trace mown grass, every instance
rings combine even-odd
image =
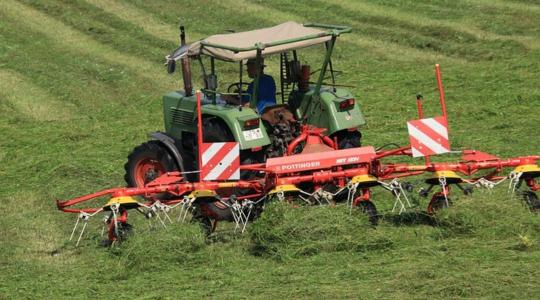
[[[469,197],[454,195],[454,207],[432,218],[423,213],[427,200],[414,198],[415,207],[400,215],[391,213],[392,201],[387,191],[374,190],[374,200],[384,217],[375,229],[360,212],[349,213],[344,207],[291,207],[274,203],[243,235],[236,234],[225,224],[212,239],[205,239],[197,224],[174,224],[165,229],[148,227],[143,217],[133,216],[135,234],[125,244],[110,250],[99,247],[100,221],[92,222],[80,247],[67,241],[75,216],[57,212],[54,201],[122,184],[124,160],[133,147],[145,141],[147,132],[163,129],[160,94],[179,87],[179,78],[165,75],[162,58],[177,45],[179,18],[187,27],[188,41],[230,29],[240,31],[266,26],[289,20],[352,25],[354,32],[339,39],[334,58],[335,68],[346,72],[338,81],[356,86],[353,90],[369,122],[363,130],[365,144],[407,143],[405,121],[416,117],[415,96],[419,91],[425,95],[426,114],[435,116],[438,112],[433,64],[441,63],[450,119],[452,148],[472,147],[503,156],[538,154],[537,128],[540,109],[538,78],[540,67],[540,7],[536,1],[348,1],[201,1],[34,1],[0,1],[0,137],[0,298],[108,298],[119,296],[138,298],[461,298],[537,298],[540,293],[537,282],[539,271],[540,241],[538,216],[527,211],[518,199],[512,199],[502,184],[492,193],[482,190]],[[233,75],[230,71],[220,75],[220,80]],[[412,179],[418,188],[422,179]]]

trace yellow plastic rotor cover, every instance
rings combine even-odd
[[[425,183],[432,184],[438,184],[440,178],[445,178],[447,183],[450,184],[455,183],[459,183],[463,182],[463,180],[457,173],[453,171],[444,170],[442,171],[435,171],[433,177],[427,179]]]
[[[191,192],[189,196],[187,197],[194,198],[199,198],[210,197],[214,197],[217,195],[215,191],[209,190],[197,190],[192,192]]]
[[[377,177],[367,174],[363,174],[365,175],[359,175],[355,176],[351,179],[351,183],[356,184],[360,187],[368,187],[375,186],[380,184],[378,181]]]
[[[526,165],[517,166],[514,171],[514,172],[519,173],[525,173],[540,172],[540,167],[536,165],[530,164]]]
[[[295,186],[296,185],[290,184],[284,184],[286,185],[281,185],[277,186],[269,192],[268,191],[268,195],[277,194],[275,193],[284,192],[282,193],[291,192],[300,192],[300,189]]]
[[[525,165],[517,166],[514,170],[515,173],[521,173],[523,177],[523,178],[528,179],[537,178],[535,177],[540,177],[540,167],[536,165],[530,164]]]
[[[140,205],[133,197],[127,196],[120,196],[118,197],[114,197],[109,200],[103,207],[105,211],[111,210],[111,206],[117,204],[117,205],[126,209],[130,209],[139,207]]]

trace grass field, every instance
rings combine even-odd
[[[177,44],[179,18],[186,26],[189,41],[230,29],[238,31],[274,25],[287,20],[351,25],[355,31],[339,39],[334,57],[335,68],[345,71],[338,82],[357,86],[353,90],[369,122],[363,129],[364,145],[407,144],[406,121],[416,116],[415,95],[420,92],[424,94],[427,114],[434,115],[438,110],[433,64],[441,64],[448,108],[452,148],[477,148],[504,157],[539,153],[538,123],[540,111],[540,3],[536,0],[482,0],[436,1],[425,0],[247,1],[98,0],[78,1],[59,1],[1,0],[0,5],[0,275],[0,299],[114,298],[120,297],[149,299],[214,298],[540,298],[540,218],[530,213],[500,185],[493,191],[476,191],[473,197],[455,195],[454,206],[435,218],[436,227],[421,216],[427,201],[415,198],[416,207],[401,217],[391,213],[392,199],[380,189],[374,193],[375,202],[384,217],[378,228],[372,228],[360,213],[349,214],[344,208],[290,208],[275,204],[241,236],[224,229],[207,241],[197,225],[174,225],[165,230],[148,230],[142,218],[133,218],[137,234],[121,246],[110,250],[99,247],[99,221],[94,221],[78,249],[68,240],[75,216],[57,212],[55,199],[64,199],[105,188],[123,185],[123,165],[130,150],[147,139],[146,133],[163,129],[160,95],[180,86],[180,78],[166,75],[163,59]]]

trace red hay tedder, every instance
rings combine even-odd
[[[455,186],[468,195],[473,186],[491,188],[505,180],[509,180],[511,190],[526,184],[524,196],[531,207],[537,208],[540,204],[536,193],[540,188],[537,179],[540,175],[539,155],[524,156],[504,159],[476,150],[463,150],[461,160],[457,162],[431,162],[429,156],[450,152],[446,107],[439,65],[435,69],[439,91],[442,116],[424,119],[421,96],[416,97],[419,119],[407,122],[411,145],[388,150],[377,150],[371,146],[339,148],[337,139],[324,134],[326,129],[307,124],[301,124],[299,134],[289,142],[283,156],[267,158],[262,162],[241,165],[238,142],[205,142],[203,138],[204,132],[202,105],[203,92],[196,92],[196,118],[198,125],[196,144],[198,170],[187,172],[158,170],[158,176],[140,186],[109,189],[65,201],[57,201],[58,210],[79,214],[71,236],[73,238],[80,223],[84,224],[79,234],[78,244],[88,221],[93,216],[102,212],[110,214],[105,220],[108,227],[108,239],[110,243],[123,239],[131,227],[128,223],[128,211],[134,209],[149,217],[154,217],[162,223],[172,221],[168,213],[172,209],[179,209],[178,220],[184,221],[190,214],[193,219],[201,221],[209,232],[215,230],[218,221],[234,221],[237,229],[244,231],[247,223],[257,217],[263,210],[264,204],[271,200],[292,201],[300,198],[312,204],[347,203],[351,208],[358,207],[368,214],[371,222],[377,224],[378,214],[371,198],[371,189],[381,186],[391,191],[397,199],[394,208],[399,204],[402,211],[406,208],[401,199],[406,198],[405,188],[397,179],[429,173],[430,177],[425,181],[429,187],[421,191],[421,195],[428,196],[435,188],[426,211],[430,214],[450,205],[450,187]],[[381,160],[396,156],[424,157],[425,161],[421,164],[387,163]],[[80,208],[80,204],[90,201],[98,206],[91,208]],[[197,180],[189,180],[189,172],[195,172],[199,175]],[[488,170],[487,175],[475,177],[479,170]],[[249,178],[240,178],[240,172],[250,172]],[[509,175],[501,176],[507,168],[513,168]],[[222,180],[223,174],[232,179]],[[257,51],[255,55],[260,58],[261,53]]]

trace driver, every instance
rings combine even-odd
[[[259,79],[258,92],[256,104],[256,108],[259,114],[263,111],[266,106],[276,105],[276,85],[274,80],[272,76],[264,74],[264,67],[265,67],[263,58],[261,58],[261,66]],[[249,59],[246,63],[247,70],[248,76],[252,79],[256,78],[257,72],[257,68],[256,59]],[[248,86],[247,91],[247,95],[243,95],[241,101],[243,105],[249,104],[250,97],[253,97],[254,81],[252,81]],[[231,96],[233,97],[226,97],[228,101],[236,104],[240,104],[237,97]]]

